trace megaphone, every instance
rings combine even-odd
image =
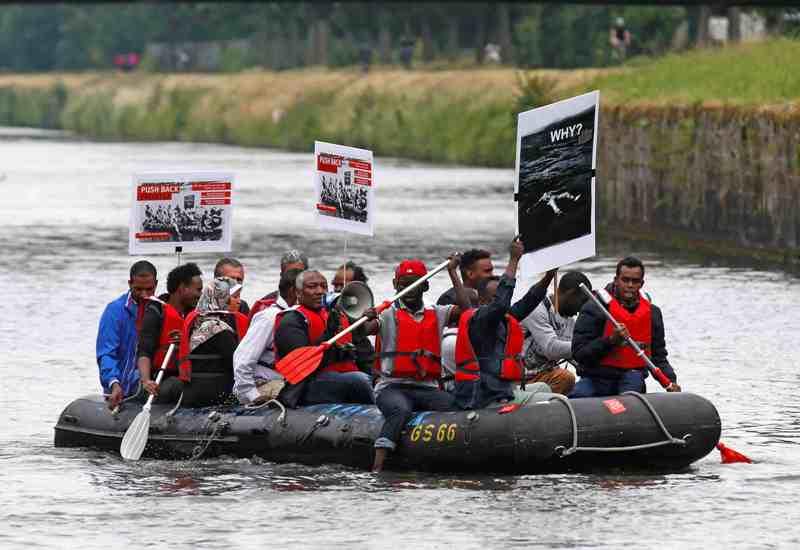
[[[368,286],[364,283],[359,281],[352,281],[343,288],[338,300],[338,308],[348,316],[352,320],[356,320],[362,317],[367,309],[374,307],[374,298],[372,293]]]

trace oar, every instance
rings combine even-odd
[[[355,330],[369,319],[363,315],[359,320],[355,322],[346,329],[337,334],[330,339],[318,345],[297,348],[281,359],[276,363],[275,368],[289,383],[296,384],[315,371],[319,365],[325,352],[334,343],[341,338]],[[390,306],[395,301],[399,299],[447,267],[450,260],[446,260],[426,275],[405,288],[396,295],[375,308],[379,314]]]
[[[656,366],[651,361],[632,338],[629,335],[625,340],[645,362],[652,375],[658,380],[662,387],[666,388],[672,383],[667,376]],[[718,442],[717,447],[721,454],[722,464],[741,462],[752,463],[752,460],[746,456],[724,445],[722,442]],[[588,297],[594,301],[605,315],[614,325],[618,329],[622,327],[613,317],[594,294],[583,284],[579,284],[580,288]]]
[[[626,342],[636,353],[639,357],[643,359],[649,371],[664,388],[669,387],[672,383],[670,379],[665,375],[661,369],[656,366],[638,345],[629,334],[626,338]],[[619,331],[623,326],[610,314],[606,308],[594,294],[582,282],[579,286],[583,293],[592,300],[599,307],[606,317]]]
[[[120,453],[123,458],[127,460],[139,460],[146,445],[148,439],[150,422],[150,409],[155,396],[151,394],[146,403],[130,425],[123,438],[120,448]],[[174,342],[169,347],[155,381],[158,386],[168,365],[175,348]]]

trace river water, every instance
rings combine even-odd
[[[642,256],[648,266],[646,287],[664,311],[669,354],[683,388],[711,399],[720,410],[724,442],[757,460],[756,464],[721,465],[716,451],[682,474],[654,475],[431,476],[412,473],[374,475],[337,466],[315,468],[250,460],[212,459],[193,462],[142,461],[124,464],[118,456],[79,449],[53,449],[53,426],[62,408],[75,397],[100,390],[93,351],[97,322],[105,304],[125,291],[129,264],[127,230],[131,173],[138,170],[223,168],[237,172],[234,252],[247,266],[244,297],[251,301],[276,287],[279,254],[294,246],[307,252],[314,266],[328,273],[344,259],[344,234],[324,235],[312,225],[310,155],[211,145],[98,143],[24,137],[16,133],[0,141],[0,245],[3,257],[0,278],[5,314],[0,317],[0,348],[3,354],[0,418],[0,548],[235,548],[273,546],[277,548],[458,548],[529,547],[790,548],[800,544],[800,408],[796,394],[800,297],[797,278],[780,271],[690,260],[637,245],[605,245],[597,258],[577,264],[598,285],[611,280],[615,258],[631,252]],[[348,257],[365,266],[376,297],[389,296],[392,265],[406,256],[420,256],[431,266],[452,250],[480,245],[497,253],[496,265],[504,266],[506,242],[513,233],[512,171],[438,166],[379,159],[376,175],[379,208],[374,239],[349,238]],[[161,255],[153,258],[164,280],[177,259]],[[432,282],[431,300],[448,286],[444,275]],[[210,274],[215,256],[191,256]]]

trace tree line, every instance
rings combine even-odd
[[[113,67],[115,54],[135,52],[143,55],[151,44],[166,46],[197,42],[247,40],[247,49],[223,55],[222,70],[237,70],[252,66],[282,69],[316,65],[345,66],[364,62],[366,54],[371,63],[398,64],[401,45],[412,49],[414,62],[445,66],[465,66],[486,62],[487,43],[496,45],[501,63],[525,67],[567,68],[601,66],[613,63],[608,41],[609,27],[621,16],[632,37],[629,55],[656,55],[673,47],[678,26],[687,25],[690,33],[702,38],[698,25],[704,14],[698,8],[473,2],[421,3],[406,2],[386,3],[270,3],[171,3],[11,5],[0,6],[0,70],[17,72],[95,70]]]

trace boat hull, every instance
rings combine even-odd
[[[609,398],[566,399],[552,394],[538,394],[535,401],[509,411],[509,407],[469,411],[416,413],[406,426],[396,452],[392,453],[386,468],[443,472],[530,473],[624,469],[671,471],[684,469],[713,450],[719,439],[721,427],[717,410],[708,400],[691,393],[662,393],[645,395],[631,394]],[[258,456],[274,462],[295,462],[315,465],[333,463],[368,469],[374,457],[373,446],[384,420],[375,406],[331,404],[285,410],[273,407],[221,409],[179,409],[170,415],[168,406],[152,406],[151,428],[144,456],[166,459],[226,455],[245,457]],[[118,452],[126,429],[141,410],[139,404],[126,404],[118,414],[111,414],[101,396],[84,396],[67,405],[54,429],[56,447],[89,447]]]

